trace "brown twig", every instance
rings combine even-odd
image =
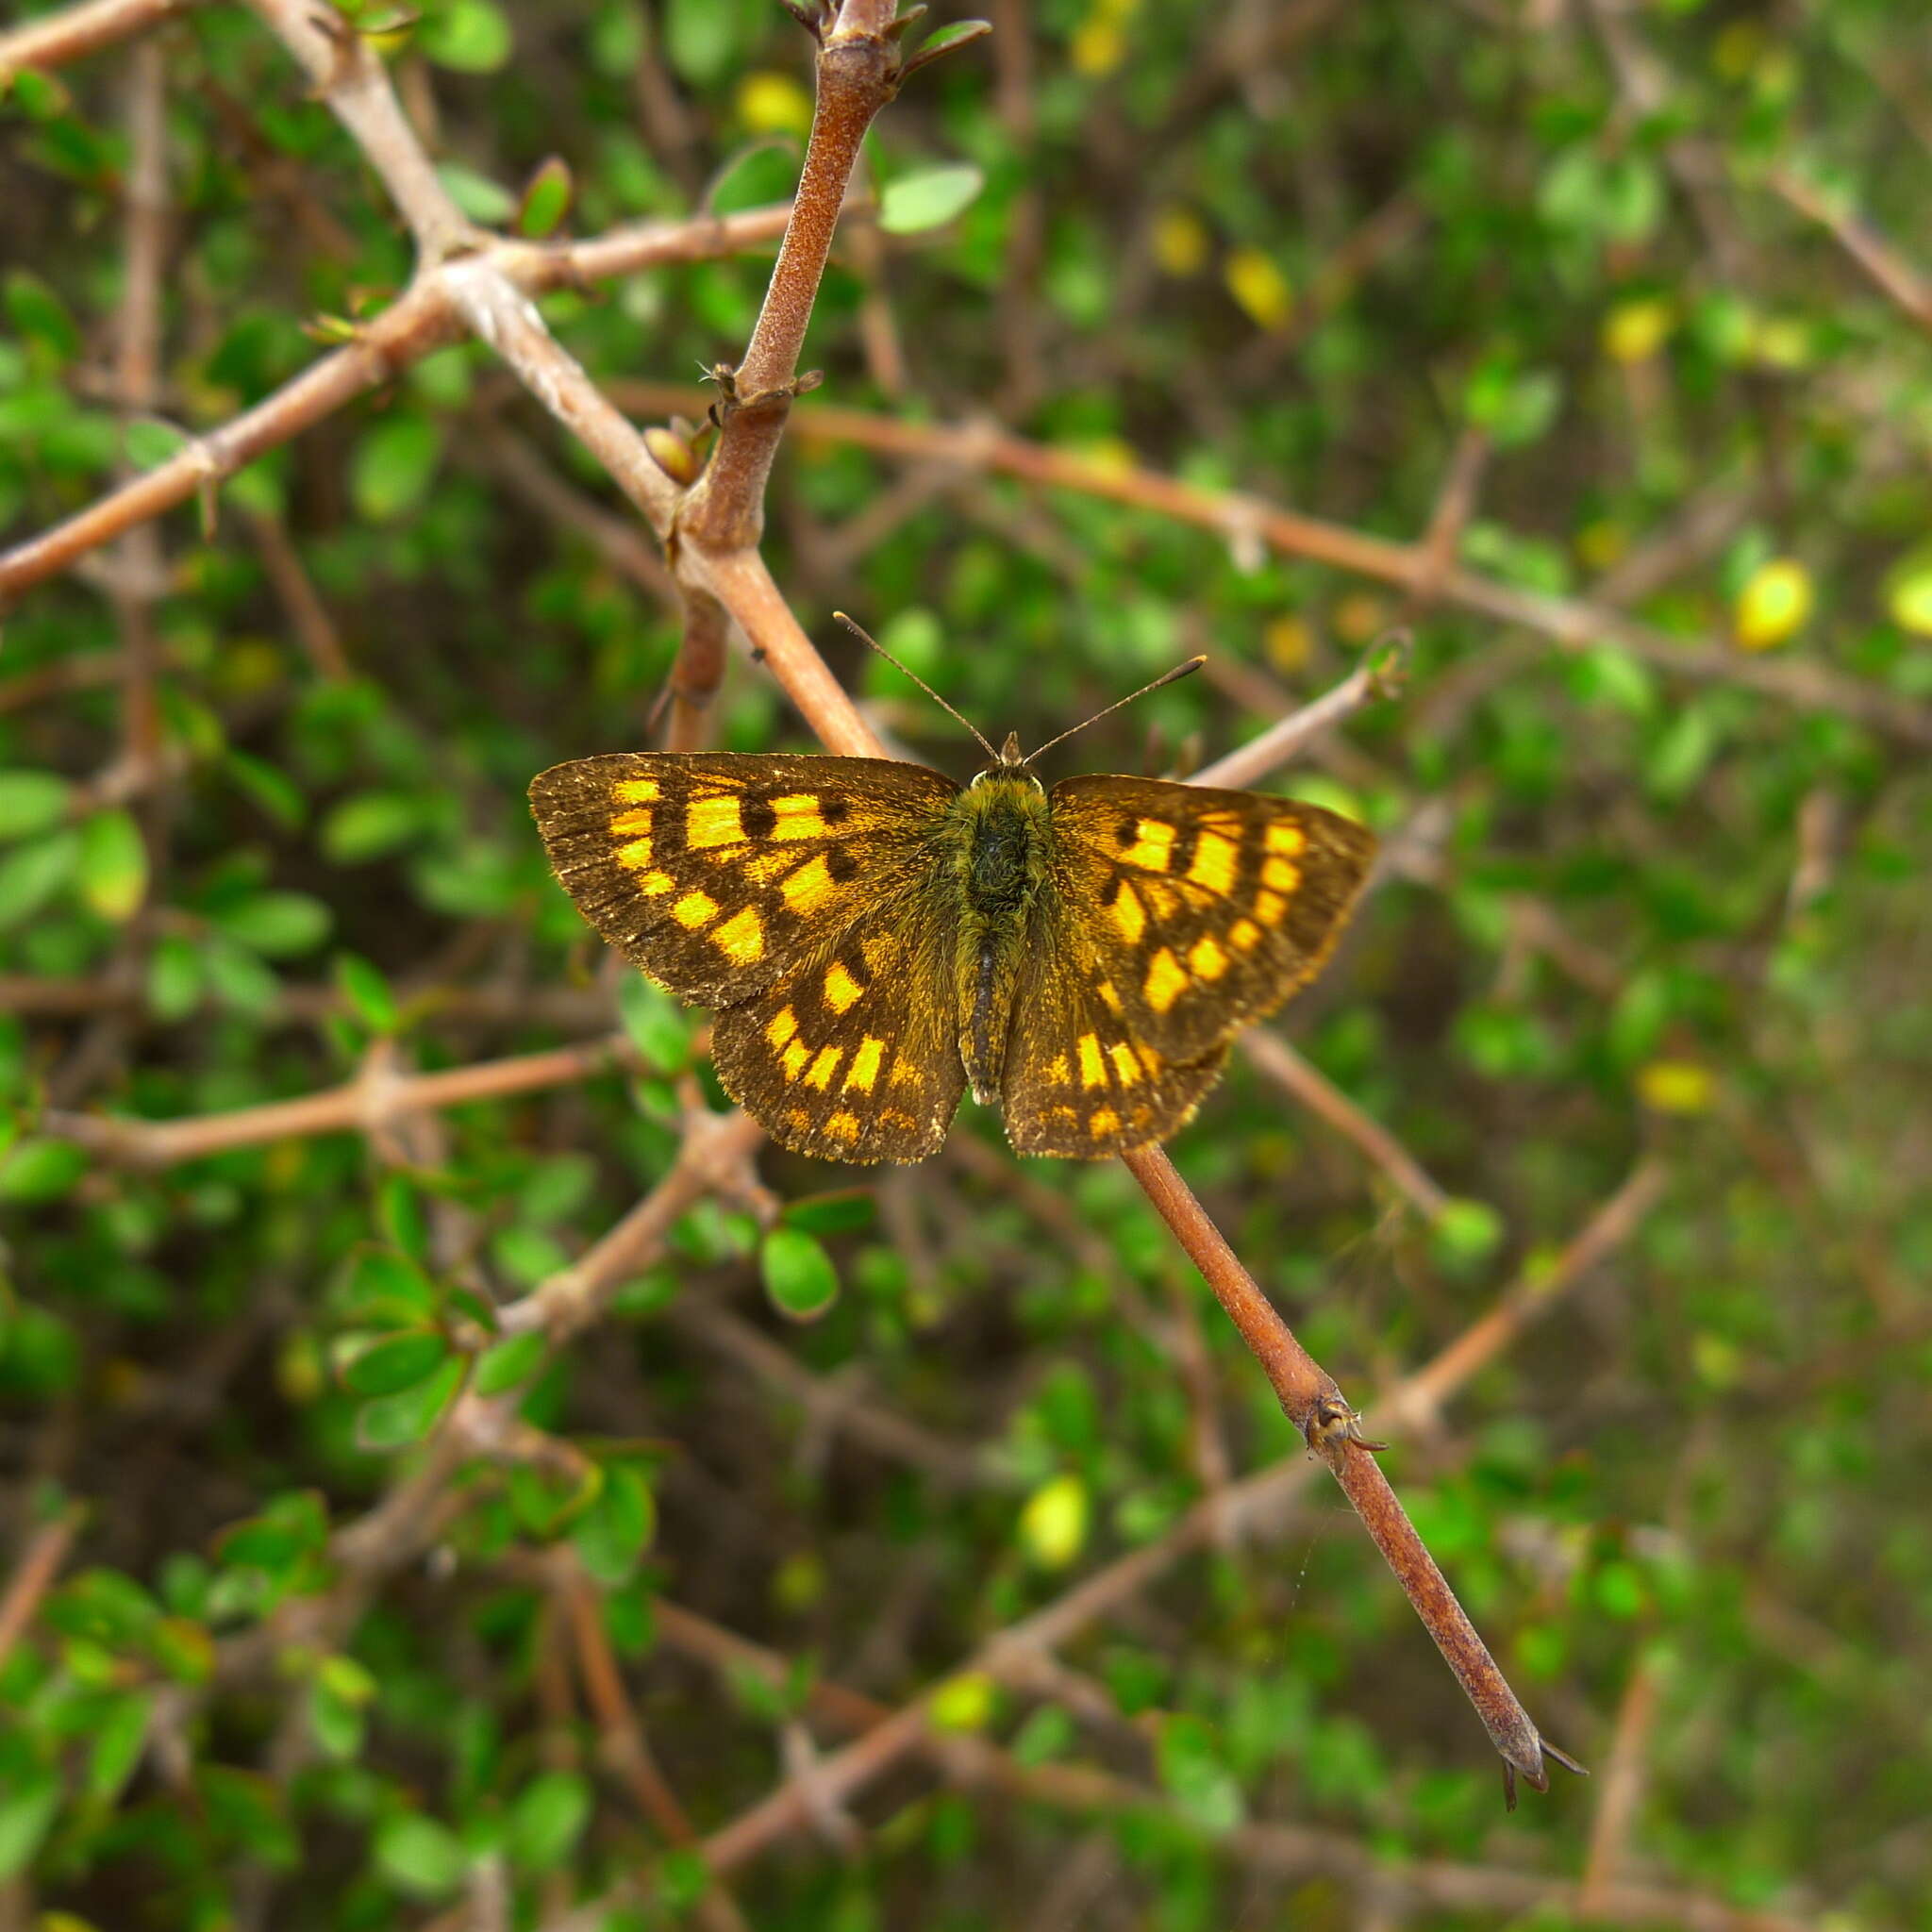
[[[1676,676],[1738,686],[1807,708],[1839,712],[1905,743],[1932,747],[1932,708],[1817,661],[1746,656],[1720,641],[1681,639],[1589,599],[1536,593],[1457,566],[1431,585],[1424,550],[1281,508],[1242,492],[1210,491],[1146,469],[1119,467],[1022,439],[983,425],[943,425],[905,422],[821,404],[793,411],[791,429],[797,438],[852,443],[912,460],[946,458],[1151,511],[1211,530],[1235,542],[1259,541],[1279,552],[1409,590],[1424,584],[1449,605],[1535,632],[1567,652],[1610,642]],[[610,393],[634,408],[663,413],[693,408],[693,392],[672,384],[614,382]]]
[[[1640,1654],[1621,1697],[1598,1798],[1578,1899],[1578,1916],[1604,1921],[1616,1916],[1606,1901],[1617,1888],[1617,1874],[1626,1857],[1627,1845],[1647,1782],[1646,1756],[1660,1707],[1661,1662],[1656,1655]]]
[[[1932,281],[1917,268],[1875,227],[1840,205],[1796,170],[1775,166],[1764,177],[1767,186],[1801,215],[1823,227],[1876,288],[1920,326],[1932,330]]]
[[[4,90],[13,75],[26,69],[48,71],[140,34],[194,5],[196,0],[83,0],[80,4],[23,24],[0,35],[0,92]]]
[[[655,1260],[671,1227],[707,1192],[745,1193],[757,1188],[748,1162],[762,1141],[762,1130],[744,1114],[715,1115],[700,1110],[690,1116],[675,1162],[658,1183],[623,1220],[574,1263],[498,1312],[499,1329],[507,1336],[541,1330],[561,1341],[594,1321],[616,1288]]]
[[[329,681],[342,681],[352,675],[338,628],[317,591],[280,516],[267,509],[250,509],[244,513],[266,575],[315,675]]]
[[[1575,1771],[1575,1762],[1543,1740],[1512,1692],[1407,1516],[1357,1428],[1355,1414],[1331,1377],[1313,1361],[1235,1255],[1160,1147],[1133,1150],[1121,1156],[1213,1291],[1269,1379],[1285,1412],[1314,1451],[1322,1457],[1368,1529],[1478,1713],[1505,1763],[1505,1791],[1513,1809],[1515,1771],[1539,1791],[1548,1789],[1545,1754]]]
[[[682,1805],[660,1770],[628,1696],[604,1623],[597,1590],[576,1564],[573,1554],[558,1565],[564,1572],[557,1584],[585,1692],[599,1729],[601,1756],[629,1789],[641,1814],[674,1846],[691,1847],[698,1838]],[[746,1932],[747,1923],[728,1893],[716,1887],[707,1891],[694,1907],[699,1921],[714,1932]]]
[[[82,1523],[82,1511],[72,1504],[40,1524],[25,1541],[0,1600],[0,1664],[4,1662],[33,1618],[66,1560]]]
[[[617,1035],[583,1044],[427,1074],[398,1075],[373,1065],[363,1075],[332,1090],[220,1113],[162,1122],[51,1111],[43,1118],[44,1130],[120,1165],[151,1171],[235,1149],[302,1136],[346,1131],[375,1132],[387,1122],[426,1110],[475,1103],[580,1081],[611,1068],[635,1062],[627,1038]]]
[[[1377,649],[1369,653],[1356,671],[1324,695],[1286,716],[1249,741],[1194,773],[1190,783],[1238,789],[1249,787],[1304,751],[1315,740],[1369,705],[1394,695],[1401,688],[1407,652],[1399,643],[1393,651]]]
[[[214,488],[228,475],[321,421],[356,397],[392,380],[401,370],[464,333],[451,277],[482,260],[526,295],[670,262],[710,258],[756,244],[780,231],[787,209],[772,207],[725,217],[639,225],[589,241],[568,243],[494,242],[474,259],[445,262],[420,274],[398,301],[358,330],[352,343],[325,357],[251,409],[192,441],[169,459],[0,557],[0,602],[75,565],[82,557],[145,520]]]
[[[1348,1140],[1387,1174],[1395,1187],[1425,1219],[1432,1221],[1442,1213],[1450,1198],[1389,1130],[1368,1115],[1276,1032],[1257,1026],[1241,1035],[1240,1045],[1253,1064]]]
[[[797,386],[798,362],[851,174],[871,122],[897,91],[903,56],[891,29],[897,0],[838,0],[811,1],[818,44],[814,115],[791,214],[749,344],[736,369],[723,372],[719,439],[704,473],[679,508],[680,541],[714,554],[755,547],[761,532],[766,484]]]
[[[1387,1885],[1404,1902],[1515,1917],[1544,1909],[1581,1916],[1580,1887],[1563,1879],[1498,1866],[1477,1866],[1439,1859],[1398,1861],[1343,1832],[1256,1820],[1214,1840],[1224,1858],[1285,1877],[1330,1876],[1359,1888]],[[1172,1814],[1172,1799],[1148,1786],[1085,1764],[1024,1765],[990,1739],[926,1727],[911,1745],[957,1783],[985,1785],[1050,1808],[1110,1816]],[[1616,1924],[1693,1927],[1695,1932],[1819,1932],[1815,1924],[1788,1915],[1729,1907],[1721,1901],[1657,1887],[1621,1883],[1605,1890],[1600,1913]],[[657,1627],[663,1642],[726,1677],[751,1673],[781,1690],[793,1680],[789,1660],[667,1598],[655,1605]],[[811,1712],[841,1730],[864,1735],[893,1720],[892,1708],[828,1677],[817,1676],[806,1691]],[[577,1932],[575,1918],[550,1932]]]

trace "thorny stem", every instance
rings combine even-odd
[[[1507,1802],[1514,1809],[1516,1771],[1539,1792],[1547,1789],[1546,1754],[1574,1771],[1581,1767],[1543,1740],[1499,1670],[1387,1482],[1337,1385],[1307,1352],[1241,1262],[1160,1146],[1128,1151],[1121,1157],[1199,1270],[1268,1377],[1286,1414],[1328,1468],[1358,1514],[1478,1714],[1503,1759]]]
[[[846,190],[868,126],[897,91],[902,64],[898,42],[890,33],[897,0],[841,0],[835,19],[820,29],[814,116],[791,215],[746,353],[735,371],[723,375],[718,447],[678,513],[679,540],[713,553],[749,549],[761,536],[766,486],[796,388],[798,363]]]
[[[139,34],[190,7],[194,0],[85,0],[83,4],[23,24],[0,36],[0,92],[14,75],[28,69],[47,71]]]
[[[1376,581],[1535,633],[1568,653],[1609,642],[1673,676],[1755,691],[1807,710],[1836,711],[1900,742],[1932,748],[1932,708],[1822,661],[1748,658],[1716,638],[1682,639],[1596,599],[1539,593],[1458,565],[1439,573],[1426,542],[1402,542],[1278,506],[1244,492],[1218,491],[1138,466],[1125,468],[1019,437],[980,421],[950,425],[902,421],[842,406],[815,405],[795,413],[791,430],[798,439],[849,443],[915,461],[945,460],[1135,508],[1216,532],[1241,552],[1259,546]],[[634,410],[666,413],[691,407],[692,391],[678,385],[620,381],[607,385],[614,398]]]
[[[407,291],[341,348],[327,355],[252,408],[214,430],[195,438],[175,456],[0,556],[0,605],[26,588],[71,568],[85,555],[136,525],[218,486],[222,480],[463,334],[465,319],[456,300],[458,275],[475,275],[479,260],[496,266],[513,289],[526,294],[569,286],[585,279],[619,275],[659,263],[708,258],[751,246],[777,232],[789,210],[771,207],[726,217],[639,225],[576,244],[498,242],[474,257],[421,272]],[[667,524],[675,494],[659,472],[655,475],[663,493],[658,514]]]

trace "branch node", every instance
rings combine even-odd
[[[1337,1471],[1351,1443],[1372,1453],[1388,1449],[1388,1443],[1368,1440],[1359,1429],[1359,1415],[1338,1391],[1331,1389],[1317,1399],[1302,1429],[1309,1451]]]

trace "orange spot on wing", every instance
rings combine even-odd
[[[1189,881],[1224,896],[1232,891],[1238,874],[1239,848],[1234,841],[1215,833],[1204,831],[1199,835],[1194,856],[1187,874]]]
[[[1143,988],[1144,997],[1157,1013],[1165,1013],[1190,984],[1189,976],[1170,948],[1161,947],[1150,961]]]

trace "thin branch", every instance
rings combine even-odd
[[[158,401],[162,342],[162,291],[167,229],[165,60],[159,42],[149,38],[137,44],[128,75],[129,161],[125,182],[125,272],[116,319],[114,389],[125,425],[152,412]],[[158,687],[159,647],[153,608],[165,575],[158,533],[151,524],[132,527],[121,541],[109,584],[123,647],[123,756],[129,772],[145,776],[156,773],[161,761],[162,731]]]
[[[531,441],[502,424],[491,424],[469,453],[480,467],[532,508],[585,540],[612,568],[671,609],[677,607],[677,589],[658,547],[639,532],[634,521],[606,509],[599,502],[566,480]]]
[[[66,1560],[82,1523],[82,1511],[72,1504],[40,1524],[25,1541],[0,1600],[0,1664],[4,1662],[29,1624]]]
[[[628,1696],[605,1626],[598,1593],[571,1554],[562,1560],[567,1569],[558,1584],[586,1695],[598,1725],[602,1757],[628,1787],[641,1815],[674,1846],[691,1847],[698,1838],[682,1805],[660,1770]],[[727,1891],[716,1887],[707,1891],[694,1907],[699,1922],[714,1932],[746,1932],[747,1923]]]
[[[709,259],[755,245],[780,232],[787,211],[781,207],[686,222],[641,224],[590,241],[564,244],[497,242],[471,259],[447,262],[426,271],[386,310],[358,330],[354,342],[325,357],[251,409],[191,441],[175,456],[68,519],[0,556],[0,606],[39,581],[71,568],[85,555],[137,525],[199,494],[209,495],[223,479],[325,418],[359,394],[379,388],[419,358],[460,338],[464,328],[450,277],[460,269],[474,275],[480,262],[494,268],[516,289],[531,294],[673,262]]]
[[[1515,1771],[1539,1792],[1547,1789],[1546,1753],[1574,1770],[1574,1762],[1543,1740],[1510,1689],[1409,1521],[1357,1428],[1355,1415],[1331,1377],[1307,1355],[1192,1194],[1161,1147],[1132,1150],[1121,1157],[1199,1269],[1269,1379],[1285,1412],[1314,1451],[1322,1457],[1368,1529],[1477,1712],[1505,1763],[1505,1790],[1513,1808]]]
[[[1450,1197],[1388,1129],[1368,1115],[1278,1034],[1265,1027],[1252,1027],[1240,1036],[1240,1046],[1254,1065],[1355,1145],[1387,1174],[1395,1187],[1427,1221],[1436,1220],[1447,1206]]]
[[[196,0],[84,0],[81,4],[25,23],[0,35],[0,92],[4,92],[14,75],[25,70],[48,71],[144,32],[194,5]]]
[[[220,1113],[162,1122],[51,1111],[42,1118],[44,1130],[120,1165],[152,1171],[242,1147],[331,1132],[378,1133],[388,1123],[423,1111],[501,1098],[582,1081],[614,1067],[637,1064],[627,1037],[620,1034],[588,1043],[427,1074],[398,1076],[374,1061],[361,1077],[324,1091]]]
[[[664,1317],[672,1324],[799,1404],[815,1423],[835,1425],[856,1442],[927,1474],[940,1486],[955,1491],[1012,1490],[1017,1480],[998,1458],[974,1446],[956,1442],[891,1409],[865,1399],[859,1387],[816,1375],[800,1364],[792,1353],[739,1317],[703,1299],[685,1297],[673,1303]]]
[[[735,369],[722,373],[719,440],[703,475],[680,507],[678,525],[681,541],[713,554],[755,547],[761,532],[766,484],[797,386],[798,362],[852,171],[869,125],[897,92],[903,55],[891,28],[897,0],[841,0],[813,29],[818,38],[814,114],[792,212],[746,353]]]
[[[1322,696],[1287,716],[1247,742],[1193,774],[1190,781],[1203,786],[1246,789],[1300,754],[1309,743],[1367,706],[1394,696],[1401,688],[1407,652],[1399,646],[1395,651],[1373,650],[1348,677]]]
[[[1766,175],[1765,183],[1799,214],[1823,227],[1876,288],[1919,326],[1932,330],[1932,282],[1873,225],[1841,205],[1797,171],[1776,166]]]
[[[1563,1878],[1497,1866],[1477,1866],[1439,1859],[1402,1861],[1343,1832],[1255,1820],[1213,1840],[1223,1857],[1256,1870],[1291,1877],[1328,1875],[1357,1887],[1387,1885],[1404,1902],[1517,1918],[1542,1909],[1581,1916],[1580,1887]],[[1083,1763],[1023,1764],[990,1739],[927,1727],[912,1746],[957,1784],[988,1785],[1031,1804],[1102,1816],[1174,1815],[1172,1798],[1150,1787]],[[1718,1899],[1628,1883],[1607,1889],[1599,1913],[1617,1924],[1694,1927],[1696,1932],[1819,1932],[1814,1923],[1778,1913],[1729,1907]],[[655,1623],[663,1642],[727,1678],[751,1674],[783,1691],[796,1675],[789,1659],[667,1598],[654,1604]],[[806,1694],[812,1713],[843,1731],[866,1734],[893,1720],[892,1708],[832,1679],[815,1675]],[[575,1914],[549,1932],[577,1932]]]
[[[1579,1916],[1601,1921],[1616,1917],[1607,1899],[1617,1890],[1617,1874],[1626,1857],[1628,1841],[1646,1788],[1648,1749],[1660,1708],[1661,1660],[1654,1652],[1643,1652],[1635,1662],[1621,1699],[1598,1797],[1578,1899]]]
[[[489,240],[459,212],[408,123],[378,55],[342,14],[298,0],[250,0],[250,4],[288,48],[378,175],[416,241],[421,263],[428,266]]]
[[[699,1110],[690,1118],[677,1158],[669,1171],[629,1214],[574,1263],[498,1312],[498,1326],[505,1336],[541,1330],[561,1341],[597,1319],[612,1292],[657,1258],[671,1227],[707,1192],[746,1194],[758,1187],[749,1160],[763,1141],[762,1128],[741,1112],[717,1116]]]
[[[1753,690],[1804,708],[1840,712],[1905,743],[1932,747],[1932,708],[1815,660],[1752,658],[1720,641],[1679,638],[1593,601],[1530,591],[1457,566],[1434,583],[1424,545],[1400,543],[1281,508],[1242,492],[1210,491],[1146,469],[1115,466],[1005,433],[989,425],[943,425],[906,422],[823,404],[794,411],[791,427],[797,438],[853,444],[920,461],[941,457],[1156,512],[1214,531],[1233,543],[1254,543],[1411,591],[1425,588],[1444,603],[1536,632],[1567,652],[1608,641],[1674,675]],[[666,413],[693,407],[692,391],[668,384],[616,382],[610,392],[631,408]]]
[[[267,577],[315,675],[328,681],[341,681],[353,675],[337,626],[311,580],[284,522],[269,509],[248,509],[244,514]]]

